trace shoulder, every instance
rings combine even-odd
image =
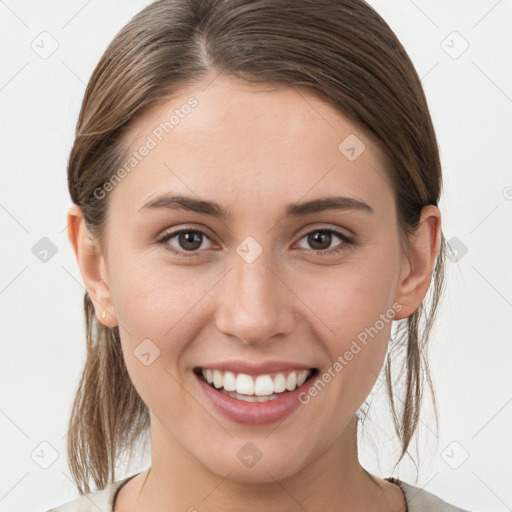
[[[104,489],[84,494],[74,500],[47,511],[48,512],[112,512],[115,495],[122,485],[132,478],[132,476],[107,485]]]
[[[402,490],[405,496],[408,508],[408,512],[469,512],[469,511],[455,506],[443,500],[439,497],[423,489],[405,482],[396,478],[388,478],[388,480],[399,486]]]

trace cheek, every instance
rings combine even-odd
[[[170,271],[169,266],[156,261],[136,262],[135,257],[123,262],[118,262],[112,281],[112,293],[115,298],[115,306],[126,364],[135,386],[145,401],[149,397],[151,388],[166,389],[170,392],[179,392],[179,374],[178,365],[190,342],[198,337],[204,321],[205,308],[208,304],[208,293],[219,279],[205,272],[200,275],[190,267],[183,267]]]
[[[362,403],[371,389],[380,372],[386,352],[395,312],[393,305],[397,267],[391,254],[387,254],[383,251],[378,257],[345,266],[327,274],[320,279],[303,278],[298,293],[313,313],[309,318],[310,324],[316,326],[316,337],[321,340],[326,351],[329,362],[327,368],[323,368],[323,383],[334,383],[331,390],[339,390],[332,395],[332,400],[353,404]],[[318,292],[320,286],[322,293]]]
[[[199,272],[191,267],[178,267],[171,269],[169,263],[161,259],[151,258],[138,262],[134,259],[124,265],[122,261],[117,267],[112,292],[115,299],[115,306],[119,321],[126,329],[133,342],[137,341],[136,337],[151,338],[158,340],[176,339],[176,334],[181,338],[182,327],[189,324],[195,313],[195,306],[204,298],[218,279],[206,272]],[[160,347],[164,350],[168,347]]]
[[[150,410],[157,413],[165,411],[173,417],[179,414],[186,407],[186,395],[183,391],[182,377],[178,370],[178,363],[190,340],[196,337],[197,322],[194,322],[194,304],[198,301],[202,291],[178,282],[162,279],[163,273],[133,268],[133,272],[124,274],[129,277],[124,284],[117,289],[119,299],[115,306],[118,316],[123,355],[131,380],[139,395]]]
[[[344,349],[347,342],[357,338],[359,334],[372,327],[380,319],[382,314],[386,314],[385,326],[378,322],[377,327],[379,331],[390,330],[393,311],[394,284],[396,280],[395,270],[386,264],[386,259],[375,259],[371,261],[361,259],[360,263],[348,264],[335,269],[331,269],[322,276],[304,274],[296,286],[297,294],[316,316],[314,324],[319,326],[322,340],[330,340],[330,346],[338,351]]]

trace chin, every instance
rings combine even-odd
[[[271,456],[266,456],[262,454],[260,460],[243,462],[237,456],[228,458],[225,451],[203,463],[210,471],[217,474],[221,477],[236,482],[243,484],[273,484],[277,481],[285,480],[300,471],[305,462],[303,458],[296,457],[292,460],[289,455],[274,451]]]

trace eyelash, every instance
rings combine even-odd
[[[336,249],[316,250],[318,251],[313,250],[309,251],[317,255],[328,256],[347,250],[348,246],[352,245],[354,241],[343,233],[337,230],[324,228],[326,229],[315,229],[304,234],[299,240],[301,240],[311,234],[320,232],[333,234],[339,237],[343,242]],[[166,250],[176,255],[186,257],[194,257],[198,256],[199,251],[178,251],[174,249],[167,243],[169,240],[182,233],[194,232],[202,235],[209,239],[209,238],[202,230],[187,228],[168,233],[161,238],[156,242],[163,244]]]

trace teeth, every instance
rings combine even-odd
[[[236,392],[228,392],[222,389],[221,392],[233,398],[244,401],[251,402],[264,402],[272,400],[279,398],[278,396],[274,394],[269,396],[262,396],[246,395],[240,394]]]
[[[299,387],[304,383],[307,378],[308,374],[307,372],[302,372],[297,376],[297,380],[296,384],[298,388]]]
[[[241,394],[250,395],[255,395],[254,391],[255,385],[254,381],[249,375],[243,374],[238,374],[236,381],[236,389],[237,393]]]
[[[216,388],[220,388],[223,387],[223,375],[220,371],[216,370],[214,370],[213,373],[213,383]]]
[[[286,387],[286,380],[283,374],[279,373],[274,379],[274,390],[277,394],[278,393],[285,391]]]
[[[225,372],[224,377],[223,384],[223,388],[227,391],[235,391],[237,388],[237,380],[234,373],[230,372]]]
[[[255,389],[254,394],[258,396],[266,396],[270,395],[274,393],[274,386],[273,379],[268,375],[261,375],[256,378],[255,385]]]
[[[296,388],[297,380],[297,376],[295,372],[293,372],[289,374],[286,380],[286,389],[290,391],[294,390]]]
[[[221,389],[231,396],[237,398],[242,395],[242,400],[251,401],[265,401],[276,398],[272,395],[286,391],[284,390],[293,391],[298,387],[302,386],[311,373],[311,370],[295,371],[290,372],[286,378],[283,373],[279,373],[273,378],[269,375],[260,375],[255,378],[246,374],[239,374],[237,375],[232,372],[223,372],[219,370],[203,369],[202,372],[203,378],[217,389]],[[254,396],[254,400],[248,399]]]

